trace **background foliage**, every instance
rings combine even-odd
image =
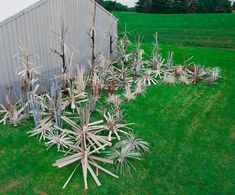
[[[227,0],[138,0],[137,4],[136,5],[136,9],[138,12],[153,13],[230,13],[232,9],[231,5],[231,1]]]
[[[98,3],[103,6],[106,10],[111,11],[128,11],[129,8],[126,6],[125,6],[122,4],[115,1],[108,1],[110,0],[106,1],[102,0],[97,0]]]
[[[103,6],[103,7],[109,11],[134,11],[146,13],[230,13],[234,7],[234,2],[232,7],[232,5],[230,0],[138,0],[136,3],[136,7],[134,8],[129,8],[120,3],[118,3],[115,1],[110,0],[106,1],[102,0],[97,0],[97,2]]]

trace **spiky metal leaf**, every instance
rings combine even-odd
[[[49,131],[51,132],[47,133],[46,138],[48,140],[50,140],[45,143],[45,145],[47,148],[48,149],[55,145],[56,146],[58,151],[63,150],[70,148],[71,144],[72,146],[73,144],[72,138],[69,137],[67,133],[63,132],[59,134],[58,133],[58,132]]]
[[[145,85],[142,81],[138,81],[140,82],[137,82],[134,94],[139,95],[143,93],[144,93],[144,92],[146,88],[146,83]]]
[[[43,139],[44,140],[46,139],[48,134],[52,132],[53,124],[54,126],[53,120],[49,117],[47,117],[40,121],[40,123],[32,130],[28,132],[28,133],[30,137],[37,136],[38,136],[40,141]]]
[[[208,72],[205,78],[205,81],[209,84],[211,85],[215,83],[221,76],[221,69],[217,67],[213,67],[215,68],[208,69],[207,72]]]
[[[121,133],[125,135],[128,135],[128,130],[131,130],[128,126],[132,124],[127,124],[121,123],[118,121],[116,119],[115,115],[111,115],[108,111],[108,113],[104,113],[103,116],[105,120],[106,125],[103,126],[103,128],[107,130],[109,132],[108,139],[110,141],[112,141],[112,136],[113,134],[118,138],[116,139],[121,140],[120,135],[119,137],[119,133]]]
[[[6,97],[7,107],[4,107],[1,103],[2,110],[0,110],[0,114],[4,115],[3,116],[3,117],[0,121],[1,124],[2,122],[5,126],[8,120],[9,120],[10,123],[13,124],[14,127],[18,127],[19,124],[22,119],[25,119],[25,114],[23,113],[25,109],[25,107],[28,107],[29,103],[30,102],[27,102],[22,106],[19,101],[15,103],[14,104],[12,95],[13,91],[13,87],[11,86],[7,88],[7,92]]]
[[[110,93],[108,99],[107,97],[107,102],[111,104],[119,106],[122,102],[122,101],[119,95],[114,95],[116,94],[110,95]]]
[[[145,141],[142,140],[132,133],[128,135],[127,134],[127,138],[122,140],[115,145],[115,147],[120,148],[124,147],[128,145],[130,145],[135,150],[138,152],[148,152],[149,150],[149,143]]]
[[[131,89],[129,85],[126,89],[125,94],[124,92],[124,96],[128,102],[129,101],[136,99],[135,98],[134,92],[133,94],[131,91]]]
[[[125,171],[131,172],[131,169],[135,169],[132,163],[133,160],[141,160],[142,155],[144,152],[148,152],[149,148],[149,144],[146,142],[138,138],[132,134],[129,134],[126,139],[122,140],[121,141],[116,143],[112,150],[108,153],[108,158],[114,161],[114,162],[117,166],[117,170],[122,173]]]
[[[163,79],[163,81],[167,84],[174,85],[176,83],[176,79],[172,74],[168,73],[167,75],[166,73]]]
[[[153,71],[150,69],[146,69],[142,77],[136,80],[136,83],[140,83],[139,82],[143,84],[144,85],[149,85],[153,84],[156,85],[157,83],[157,79],[156,81],[153,77]]]

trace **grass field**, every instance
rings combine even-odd
[[[213,15],[149,15],[130,13],[114,13],[119,19],[119,33],[122,34],[126,23],[132,41],[134,43],[137,35],[144,35],[143,47],[149,54],[152,48],[153,36],[155,30],[159,32],[161,51],[166,55],[168,51],[174,51],[176,56],[175,60],[178,64],[188,57],[194,56],[194,62],[210,66],[219,66],[224,73],[216,86],[209,86],[204,83],[194,86],[171,86],[161,85],[150,87],[145,95],[140,97],[133,103],[124,106],[128,113],[126,120],[130,122],[137,122],[134,126],[137,134],[151,144],[150,153],[146,155],[143,161],[136,165],[137,171],[130,175],[121,175],[119,181],[104,174],[99,175],[102,186],[98,188],[93,181],[89,178],[89,192],[84,192],[82,174],[77,174],[65,190],[61,189],[74,166],[67,167],[59,170],[51,166],[62,155],[54,149],[46,151],[44,146],[35,138],[28,138],[26,132],[33,127],[33,123],[23,123],[19,129],[12,128],[8,125],[0,127],[0,194],[103,194],[128,194],[132,195],[147,194],[234,194],[234,166],[235,162],[232,158],[234,154],[235,122],[235,14]]]
[[[234,34],[235,30],[235,14],[210,14],[180,15],[182,14],[174,15],[165,15],[143,14],[141,16],[137,13],[117,13],[117,17],[120,22],[119,32],[123,32],[126,24],[128,30],[130,33],[129,35],[133,41],[139,35],[144,36],[144,43],[150,43],[153,39],[153,34],[157,31],[160,35],[160,42],[164,45],[169,45],[189,47],[218,48],[235,49],[235,38]]]

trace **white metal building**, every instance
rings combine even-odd
[[[80,64],[84,66],[88,66],[88,60],[90,60],[92,55],[90,44],[90,38],[88,34],[92,24],[94,5],[94,0],[0,0],[0,104],[5,102],[6,87],[9,85],[13,85],[16,97],[18,100],[20,91],[16,69],[21,63],[19,59],[13,57],[19,52],[19,43],[21,41],[27,44],[30,52],[39,56],[38,58],[33,58],[33,61],[36,65],[44,67],[41,71],[42,80],[43,80],[47,86],[52,75],[60,73],[62,64],[60,58],[50,50],[59,48],[59,43],[58,38],[54,33],[60,33],[62,23],[68,28],[68,32],[66,36],[66,41],[79,51],[79,55],[75,55],[74,59],[75,63]],[[111,25],[113,29],[113,38],[117,33],[117,19],[99,5],[97,3],[95,45],[96,52],[103,52],[105,57],[108,57],[110,53],[110,47],[113,47],[112,50],[116,51],[117,47],[117,43],[110,44],[110,38],[108,35]]]

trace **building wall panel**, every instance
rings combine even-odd
[[[68,32],[66,36],[66,41],[79,51],[79,54],[74,54],[74,66],[81,65],[85,68],[90,68],[89,62],[91,58],[91,52],[90,39],[88,35],[92,24],[92,13],[94,9],[94,0],[43,0],[28,8],[15,16],[14,16],[0,23],[0,104],[5,102],[5,98],[6,86],[13,85],[15,89],[15,99],[20,99],[20,85],[16,70],[19,66],[21,62],[18,58],[13,58],[19,51],[19,45],[20,41],[27,45],[31,54],[35,54],[39,57],[32,56],[31,61],[41,68],[40,82],[43,86],[40,87],[45,88],[49,87],[49,83],[52,75],[60,75],[62,64],[61,60],[51,49],[60,49],[59,38],[56,33],[60,34],[62,23],[68,28]],[[109,45],[110,47],[109,38],[107,34],[110,28],[111,23],[113,23],[113,30],[117,35],[117,20],[106,11],[101,6],[97,5],[96,26],[96,31],[95,44],[97,53],[102,53],[105,57],[109,57]],[[113,46],[114,51],[116,51],[116,43]]]

